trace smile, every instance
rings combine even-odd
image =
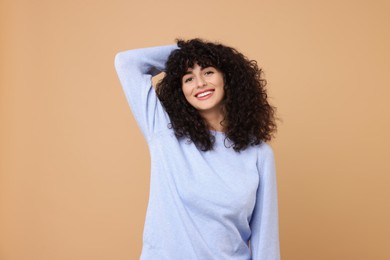
[[[207,90],[196,94],[195,97],[202,100],[205,99],[206,99],[212,95],[214,91],[215,90]]]

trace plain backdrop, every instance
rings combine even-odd
[[[254,1],[200,0],[196,1],[68,0],[0,0],[0,9],[0,250],[0,260],[73,260],[138,259],[142,244],[142,231],[149,190],[149,157],[147,147],[128,107],[113,65],[115,53],[123,50],[174,43],[174,39],[199,37],[233,46],[250,58],[258,61],[268,81],[270,102],[277,107],[281,119],[276,139],[270,143],[274,149],[278,177],[281,250],[283,260],[345,260],[390,259],[389,243],[390,239],[390,168],[389,163],[390,101],[390,2],[386,0],[361,1],[353,0],[306,1],[302,0]]]

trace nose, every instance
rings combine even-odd
[[[198,88],[203,87],[207,85],[207,83],[204,78],[200,76],[197,81],[198,87],[200,87]]]

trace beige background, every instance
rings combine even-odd
[[[390,259],[390,202],[390,168],[389,163],[390,99],[390,2],[386,0],[276,1],[218,1],[204,0],[192,1],[70,0],[64,1],[42,0],[0,0],[1,57],[0,69],[0,260],[68,260],[138,259],[140,253],[143,223],[148,196],[149,160],[147,148],[128,107],[113,66],[114,55],[121,50],[172,43],[176,37],[190,38],[196,36],[219,41],[237,48],[251,58],[259,61],[265,71],[272,103],[278,107],[279,116],[283,119],[276,139],[272,142],[277,162],[282,256],[284,260],[374,259],[381,260]]]

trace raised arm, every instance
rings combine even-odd
[[[174,45],[155,47],[124,51],[117,54],[115,58],[115,67],[130,107],[137,122],[147,141],[152,134],[160,128],[165,127],[169,121],[167,116],[162,107],[152,86],[152,77],[165,70],[165,64],[170,54],[178,46]]]
[[[263,144],[260,150],[258,168],[260,176],[260,182],[257,194],[256,204],[250,223],[252,233],[250,243],[252,254],[252,260],[280,260],[279,232],[278,223],[278,205],[277,196],[276,177],[274,159],[272,148],[268,144]]]

